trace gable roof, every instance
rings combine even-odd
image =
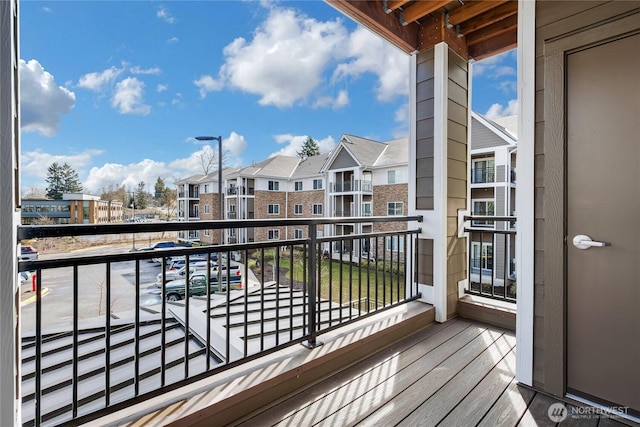
[[[292,173],[291,178],[302,178],[320,175],[323,167],[329,156],[329,153],[325,153],[301,159],[300,160],[294,172]]]
[[[240,169],[235,174],[230,174],[229,178],[241,176],[282,178],[289,178],[294,171],[300,160],[300,158],[280,155],[278,155]]]
[[[471,114],[471,136],[470,138],[471,150],[484,149],[499,146],[516,146],[517,142],[516,138],[502,126],[476,112],[472,111]]]

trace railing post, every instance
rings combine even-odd
[[[308,341],[302,343],[302,345],[310,349],[312,349],[322,345],[324,343],[316,341],[317,327],[317,323],[316,318],[317,314],[316,301],[316,291],[317,251],[317,225],[313,223],[310,224],[308,229],[309,237],[309,247],[308,294],[308,313],[309,337]]]

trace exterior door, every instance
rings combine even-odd
[[[635,416],[640,409],[640,33],[570,53],[566,57],[566,172],[567,176],[566,199],[567,238],[566,249],[567,295],[566,352],[566,392],[606,406],[628,407]],[[574,237],[585,235],[595,241],[589,244],[586,236],[577,238],[580,249],[574,245]],[[608,246],[594,246],[598,241]]]

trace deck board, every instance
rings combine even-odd
[[[443,427],[470,426],[490,427],[501,426],[558,426],[548,415],[549,407],[558,400],[518,384],[515,375],[515,335],[509,331],[468,320],[455,319],[444,324],[435,324],[410,336],[386,349],[303,390],[232,424],[236,426],[372,426],[439,426]],[[559,425],[580,427],[623,427],[619,421],[603,417],[568,418]]]

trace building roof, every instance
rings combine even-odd
[[[491,121],[498,125],[498,126],[502,128],[508,133],[515,139],[519,138],[518,137],[518,115],[510,115],[512,116],[507,116],[496,118],[491,119]]]
[[[318,176],[321,174],[322,168],[329,157],[329,153],[325,153],[301,159],[300,160],[294,172],[292,173],[291,178],[302,178],[307,177]]]
[[[370,139],[359,137],[352,135],[344,134],[339,143],[350,152],[356,161],[362,165],[373,166],[388,146],[386,144]]]
[[[380,157],[376,160],[375,167],[382,167],[403,164],[408,164],[408,138],[405,137],[385,142],[387,146]]]
[[[240,169],[236,173],[228,175],[230,178],[236,176],[270,177],[277,178],[289,178],[295,170],[296,167],[300,159],[297,157],[278,155]]]

